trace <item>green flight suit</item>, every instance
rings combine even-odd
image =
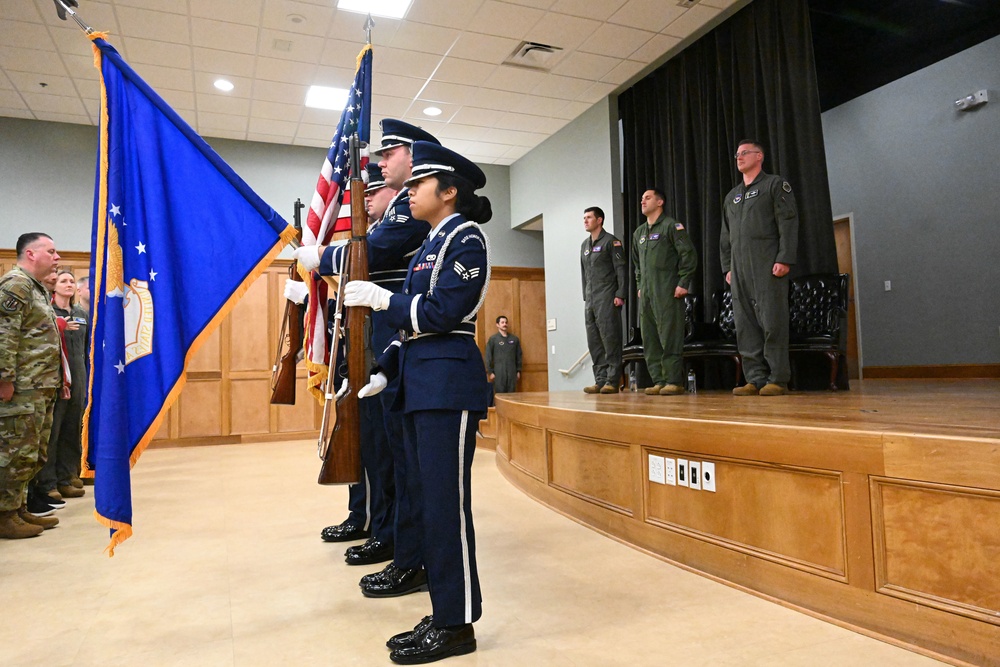
[[[27,485],[45,462],[56,392],[62,383],[60,340],[55,314],[50,304],[48,292],[40,282],[18,266],[0,278],[0,380],[13,382],[14,392],[11,402],[0,402],[0,511],[16,510],[24,504]]]
[[[511,333],[505,336],[498,332],[488,339],[486,347],[486,365],[488,373],[494,374],[493,388],[495,393],[507,393],[516,392],[517,374],[521,372],[522,364],[522,351],[519,339]]]
[[[685,319],[684,300],[674,297],[676,286],[690,290],[694,273],[697,267],[697,255],[684,225],[663,213],[652,226],[644,222],[634,231],[631,254],[639,297],[639,319],[645,358],[649,375],[655,384],[684,386],[684,379],[682,357]]]
[[[626,263],[621,241],[603,229],[595,242],[589,235],[583,242],[581,249],[581,267],[586,331],[589,351],[593,362],[593,370],[596,386],[601,387],[608,383],[618,388],[622,372],[622,340],[621,307],[614,304],[615,297],[624,300],[627,287],[626,274]]]
[[[722,271],[731,273],[731,286],[738,347],[743,361],[745,379],[759,388],[768,383],[787,385],[791,375],[788,354],[789,322],[788,299],[789,277],[776,278],[772,273],[775,262],[792,265],[796,262],[799,223],[795,201],[790,185],[780,176],[766,174],[762,171],[749,186],[741,182],[723,200],[723,218],[720,242]]]

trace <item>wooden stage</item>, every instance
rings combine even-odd
[[[497,466],[523,492],[596,530],[705,575],[862,632],[956,664],[1000,665],[1000,380],[871,380],[852,383],[852,391],[795,393],[781,397],[736,398],[724,391],[665,398],[640,394],[588,395],[579,392],[506,394],[496,397]],[[659,482],[659,470],[674,465],[675,481],[682,461],[714,469],[715,491]]]

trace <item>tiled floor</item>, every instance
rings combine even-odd
[[[342,547],[320,542],[320,529],[345,517],[346,489],[315,485],[318,464],[311,441],[255,445],[149,450],[133,472],[135,536],[119,547],[113,560],[103,554],[108,532],[92,519],[92,490],[58,513],[62,525],[35,539],[0,542],[0,665],[238,666],[389,665],[384,639],[415,624],[430,608],[427,593],[387,600],[363,599],[356,584],[361,575],[381,567],[346,567]],[[752,665],[931,665],[940,663],[806,616],[684,571],[597,534],[524,497],[497,473],[492,452],[478,451],[474,466],[474,505],[485,614],[476,627],[480,651],[442,664],[496,666],[710,665],[717,667]]]

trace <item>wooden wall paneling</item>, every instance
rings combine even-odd
[[[229,380],[231,403],[231,426],[230,433],[235,434],[261,434],[270,432],[270,411],[269,407],[270,391],[270,384],[269,379],[246,379],[234,378]]]
[[[519,295],[521,319],[522,324],[520,333],[523,345],[523,366],[520,391],[548,391],[548,356],[545,287],[544,280],[521,280],[519,284]]]
[[[231,360],[230,369],[236,371],[257,371],[270,373],[274,357],[269,354],[274,344],[274,336],[269,328],[268,287],[269,277],[266,273],[254,282],[232,311],[228,319],[231,327]]]
[[[543,429],[518,423],[511,423],[509,427],[509,433],[504,443],[506,452],[511,463],[528,474],[543,482],[548,480],[547,468],[548,470],[545,437]]]
[[[310,431],[317,429],[315,413],[322,410],[321,406],[307,389],[307,381],[305,377],[298,377],[296,383],[296,404],[288,406],[276,406],[278,417],[278,422],[275,431],[279,433]]]
[[[629,447],[616,442],[602,441],[558,432],[548,431],[550,451],[550,484],[565,491],[629,516],[633,514],[632,458]]]
[[[195,380],[189,379],[180,395],[177,403],[180,419],[178,438],[191,438],[226,435],[223,429],[222,380]]]
[[[1000,579],[993,574],[1000,556],[1000,491],[872,477],[876,579],[879,592],[994,624],[1000,626]]]
[[[519,320],[514,320],[512,315],[514,299],[513,285],[510,280],[499,279],[494,277],[491,281],[483,306],[477,315],[477,343],[485,356],[486,341],[497,332],[495,321],[499,315],[504,314],[511,318],[511,330],[516,333],[515,325],[519,327]]]
[[[836,472],[793,468],[759,463],[708,458],[698,454],[655,450],[655,454],[675,459],[715,462],[717,491],[713,493],[684,487],[647,483],[649,498],[649,520],[673,530],[689,531],[700,538],[718,541],[721,545],[847,582],[845,520],[840,475]]]

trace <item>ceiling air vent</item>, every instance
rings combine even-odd
[[[502,64],[544,71],[549,71],[558,59],[563,49],[559,47],[528,41],[523,41]]]

